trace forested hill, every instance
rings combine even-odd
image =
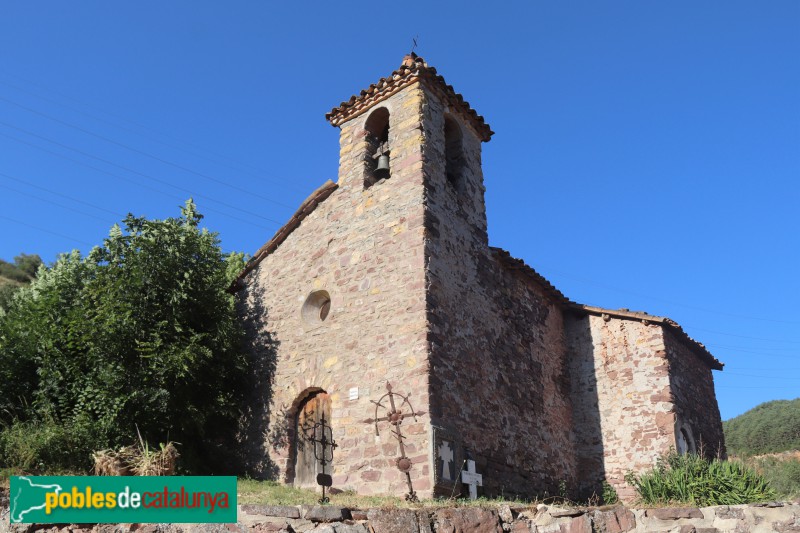
[[[759,405],[741,415],[727,421],[723,422],[726,444],[728,453],[732,455],[755,455],[793,450],[800,450],[800,398],[792,400],[779,400],[767,402]]]
[[[18,287],[29,284],[36,276],[37,271],[42,262],[41,258],[35,254],[20,254],[14,258],[14,262],[12,263],[0,259],[0,308],[5,308],[12,294]]]

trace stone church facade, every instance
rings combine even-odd
[[[261,437],[262,451],[285,483],[311,486],[322,471],[307,440],[308,428],[325,416],[337,445],[330,467],[334,487],[366,494],[400,494],[406,491],[406,475],[396,467],[400,449],[386,422],[370,423],[388,381],[421,415],[405,417],[401,425],[414,490],[421,496],[457,493],[463,488],[457,478],[467,459],[473,459],[486,495],[553,495],[565,489],[573,496],[587,496],[605,480],[627,496],[624,473],[651,468],[657,457],[673,448],[724,456],[725,450],[712,373],[723,365],[671,320],[642,313],[593,307],[572,302],[524,262],[488,244],[480,147],[493,133],[482,117],[420,57],[412,54],[390,75],[333,109],[326,118],[341,131],[338,182],[327,182],[312,194],[283,228],[257,252],[231,288],[250,309],[257,309],[256,334],[269,337],[277,355],[272,366],[268,426]]]

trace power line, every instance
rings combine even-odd
[[[795,386],[748,386],[726,385],[719,385],[715,384],[715,388],[734,389],[777,389],[782,390],[786,389],[795,390],[798,388]]]
[[[103,222],[108,223],[109,221],[98,216],[67,206],[58,203],[51,200],[47,199],[9,187],[1,183],[0,186],[15,193],[30,197],[74,212],[99,220]]]
[[[101,206],[96,205],[77,198],[72,197],[56,191],[38,185],[14,176],[1,172],[0,171],[0,176],[13,180],[38,189],[67,199],[71,201],[77,202],[114,215],[118,217],[124,217],[123,214],[107,209]]]
[[[723,375],[728,375],[743,376],[752,378],[765,379],[793,380],[800,380],[800,377],[775,376],[763,376],[748,374],[738,373],[725,371]]]
[[[35,226],[23,221],[18,220],[4,215],[0,215],[0,218],[22,225],[26,226],[39,231],[52,234],[57,236],[63,238],[89,246],[94,246],[94,245],[83,240],[79,239],[46,229]]]
[[[608,285],[583,278],[573,276],[557,269],[555,270],[548,268],[549,271],[554,272],[561,277],[575,281],[622,293],[653,300],[676,306],[713,314],[743,319],[785,324],[800,325],[800,322],[743,315],[705,308],[677,302],[655,296],[643,294],[613,286]]]
[[[96,172],[108,175],[142,188],[154,191],[170,198],[184,201],[186,198],[179,197],[146,184],[139,183],[127,177],[98,168],[81,161],[76,160],[59,153],[0,132],[0,136],[5,137],[19,143],[24,144],[79,165],[90,169]],[[217,213],[226,217],[238,220],[252,226],[270,230],[273,229],[263,225],[252,222],[206,205],[203,209],[209,211]]]
[[[264,216],[232,205],[172,184],[166,181],[121,165],[72,147],[7,123],[0,121],[1,124],[23,132],[29,135],[46,141],[66,149],[134,174],[141,176],[145,178],[168,186],[199,198],[203,198],[227,207],[268,221],[280,226],[282,223]],[[6,134],[0,133],[0,135],[16,141],[59,156],[71,160],[62,155],[27,142]],[[117,174],[106,172],[90,166],[88,167],[116,177],[121,177]],[[137,183],[136,186],[142,186]]]
[[[793,340],[775,339],[755,337],[741,335],[730,333],[728,333],[712,330],[686,325],[684,324],[685,328],[690,328],[694,330],[728,336],[746,339],[762,341],[773,342],[800,344],[800,340]]]
[[[754,353],[775,352],[791,352],[796,353],[800,352],[800,348],[759,348],[761,347],[753,348],[750,347],[746,348],[741,348],[737,346],[727,345],[723,344],[709,343],[707,344],[703,343],[707,346],[721,347],[724,348],[740,350],[748,350],[756,352]]]
[[[222,165],[237,171],[247,173],[254,177],[272,182],[283,187],[300,191],[300,187],[293,187],[291,183],[286,180],[281,180],[267,177],[268,171],[247,163],[242,162],[209,149],[166,134],[125,117],[99,108],[100,112],[159,136],[191,147],[204,153],[200,153],[182,148],[129,128],[77,108],[40,95],[14,84],[0,80],[0,83],[35,97],[52,103],[121,129],[152,140],[161,144],[201,158],[216,164]],[[37,83],[17,77],[18,79],[47,91],[57,94],[66,99],[86,107],[92,106],[70,96]],[[209,154],[236,164],[237,166],[231,166],[218,160],[212,159],[203,154]],[[252,169],[247,171],[244,167]]]
[[[43,117],[55,122],[115,145],[183,171],[214,182],[218,184],[247,194],[288,209],[292,209],[292,207],[272,199],[217,178],[191,169],[176,163],[151,154],[115,140],[67,122],[0,96],[1,100],[32,113]]]

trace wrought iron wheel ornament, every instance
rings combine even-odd
[[[325,473],[325,467],[333,462],[333,451],[338,446],[333,438],[331,426],[326,421],[324,411],[319,421],[306,429],[306,440],[312,444],[315,459],[320,463],[322,472],[318,474],[316,478],[317,484],[322,487],[322,496],[318,503],[325,504],[331,502],[326,495],[326,488],[332,486],[332,479],[331,475]],[[320,437],[316,436],[320,433]]]
[[[416,422],[416,417],[425,414],[424,412],[415,412],[408,398],[411,394],[405,395],[393,392],[391,384],[387,382],[386,386],[387,392],[377,401],[371,400],[375,405],[375,417],[364,422],[375,424],[376,436],[380,436],[378,422],[388,421],[391,427],[391,431],[398,440],[400,454],[395,461],[397,467],[406,477],[409,492],[405,495],[405,500],[415,502],[419,501],[412,484],[410,473],[412,466],[411,460],[406,456],[404,442],[405,436],[402,435],[401,424],[406,417],[412,417]],[[378,417],[380,407],[385,410],[385,416]],[[388,406],[384,403],[388,400]]]

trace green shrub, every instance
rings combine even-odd
[[[753,467],[762,474],[767,479],[774,490],[783,498],[791,498],[800,496],[800,459],[795,458],[785,459],[773,457],[765,457],[752,460]]]
[[[706,459],[695,454],[679,455],[673,452],[659,460],[653,470],[639,476],[628,474],[625,480],[636,489],[642,502],[649,505],[678,503],[698,506],[733,505],[773,500],[778,496],[761,474],[741,463]]]
[[[106,431],[96,422],[81,418],[64,423],[57,421],[51,417],[47,417],[43,420],[21,422],[17,421],[0,429],[0,464],[20,473],[49,474],[60,472],[81,473],[88,473],[91,467],[91,451],[107,447]]]
[[[81,467],[88,461],[88,451],[133,443],[137,425],[146,441],[173,440],[183,443],[183,464],[194,473],[231,472],[235,470],[235,436],[246,407],[244,401],[251,378],[243,324],[237,318],[235,298],[225,290],[244,265],[243,254],[223,254],[217,234],[200,227],[201,217],[191,199],[181,210],[181,217],[155,220],[127,215],[123,227],[114,225],[105,240],[85,257],[76,251],[61,256],[50,268],[40,269],[31,284],[17,290],[6,311],[0,314],[0,415],[6,460],[29,470],[41,463],[49,468]],[[36,262],[25,256],[18,261],[24,271],[30,271]],[[26,432],[31,433],[31,442],[23,442]]]
[[[615,488],[611,485],[605,480],[603,480],[602,487],[602,501],[604,505],[611,505],[615,504],[619,502],[619,498]]]

